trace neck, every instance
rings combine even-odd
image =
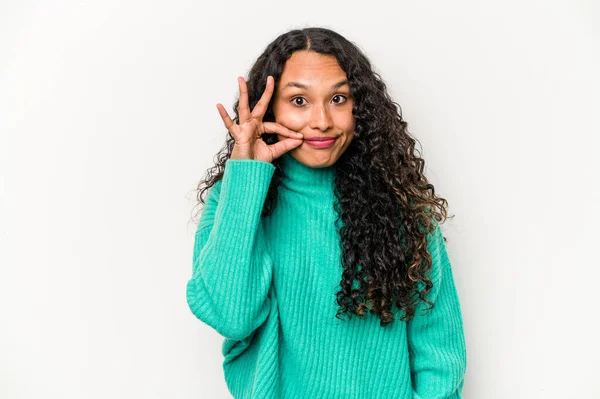
[[[288,153],[284,153],[281,157],[281,163],[283,171],[283,179],[281,184],[289,190],[301,193],[321,195],[327,192],[333,192],[333,185],[335,180],[336,170],[335,165],[321,168],[315,168],[305,165],[294,158]]]

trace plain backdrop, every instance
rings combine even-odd
[[[402,108],[410,132],[420,141],[428,178],[448,201],[454,218],[443,225],[462,307],[468,354],[464,398],[599,398],[599,214],[600,5],[593,0],[284,2],[116,1],[1,1],[0,12],[0,398],[229,398],[222,371],[221,336],[193,316],[185,301],[185,286],[191,274],[195,189],[227,134],[214,104],[221,101],[231,113],[237,93],[236,76],[244,76],[268,43],[287,30],[315,25],[335,29],[364,50]]]

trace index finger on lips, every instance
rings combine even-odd
[[[266,133],[277,133],[288,137],[295,138],[303,138],[303,135],[301,133],[293,131],[277,123],[273,122],[263,122],[263,126]]]

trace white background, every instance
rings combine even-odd
[[[221,101],[230,111],[237,94],[237,75],[244,76],[268,42],[289,29],[317,25],[335,29],[366,52],[402,109],[410,131],[421,143],[429,178],[457,216],[443,226],[462,305],[468,353],[464,398],[600,398],[598,301],[600,196],[598,170],[600,122],[600,3],[570,0],[301,2],[97,1],[2,1],[0,8],[0,398],[228,398],[222,372],[221,337],[191,314],[185,300],[185,286],[191,274],[194,190],[224,140],[226,132],[214,104]]]

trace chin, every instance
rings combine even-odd
[[[308,149],[304,149],[305,144],[302,145],[290,151],[289,154],[302,164],[315,168],[321,168],[331,166],[337,161],[337,151],[332,151],[314,150],[307,145]]]

